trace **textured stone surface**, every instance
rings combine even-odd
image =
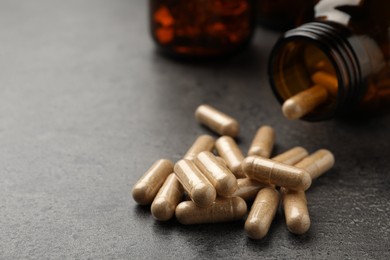
[[[211,258],[248,259],[258,257],[281,258],[301,257],[308,258],[390,258],[390,116],[384,116],[362,121],[350,120],[336,120],[321,123],[291,122],[283,118],[267,82],[266,65],[269,50],[277,37],[275,33],[259,29],[249,50],[241,55],[220,63],[208,64],[187,64],[166,59],[157,54],[147,32],[145,1],[119,0],[35,0],[2,0],[0,6],[0,259],[33,258],[37,259],[84,258]],[[280,209],[268,235],[263,241],[252,241],[245,235],[242,222],[212,225],[183,226],[174,221],[159,223],[152,218],[148,207],[138,207],[128,193],[136,181],[153,162],[162,157],[177,161],[199,134],[210,133],[195,122],[193,112],[198,105],[206,102],[238,118],[242,127],[240,146],[246,152],[258,126],[268,124],[275,127],[277,139],[276,153],[297,145],[303,145],[311,152],[322,147],[333,150],[337,160],[335,168],[317,180],[307,194],[312,222],[311,230],[305,236],[294,236],[287,231]]]

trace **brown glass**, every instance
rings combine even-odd
[[[296,28],[285,33],[277,43],[272,52],[269,64],[269,74],[271,85],[279,101],[283,102],[290,97],[314,85],[312,78],[314,72],[323,71],[336,78],[338,83],[335,95],[331,95],[327,102],[310,113],[303,119],[312,120],[319,120],[328,119],[338,115],[348,114],[352,111],[388,111],[390,106],[390,1],[384,0],[359,1],[353,0],[322,0],[316,5],[314,15],[315,21]]]
[[[250,41],[255,25],[255,14],[252,0],[237,0],[233,1],[229,0],[149,0],[150,10],[150,23],[152,36],[162,52],[178,57],[187,57],[204,58],[225,56],[236,52],[243,48]]]
[[[280,30],[284,30],[292,28],[297,25],[299,20],[306,11],[312,13],[312,8],[318,0],[257,0],[258,17],[257,19],[259,23],[263,25],[272,29]]]

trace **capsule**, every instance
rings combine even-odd
[[[265,184],[251,179],[249,178],[244,178],[240,179],[237,179],[238,188],[234,194],[231,196],[236,197],[240,197],[246,201],[246,202],[253,201],[259,191],[260,190],[265,187],[270,187],[270,185]]]
[[[268,187],[260,190],[257,195],[245,223],[245,230],[248,236],[253,239],[260,239],[266,236],[268,232],[272,222],[275,216],[279,201],[279,195],[278,191],[273,188],[268,188]]]
[[[173,172],[173,165],[171,161],[162,159],[155,162],[149,169],[138,181],[133,188],[132,194],[134,199],[138,204],[143,205],[147,205],[151,203],[167,177]]]
[[[175,212],[177,220],[181,223],[187,225],[193,224],[212,223],[225,222],[241,220],[247,211],[247,206],[244,200],[238,197],[233,197],[231,198],[218,198],[211,206],[204,208],[198,207],[194,202],[190,201],[181,202],[177,207]]]
[[[275,135],[274,130],[272,127],[268,126],[264,126],[260,128],[259,128],[253,140],[247,155],[254,155],[266,158],[270,158],[271,154],[275,140]]]
[[[158,220],[162,221],[166,221],[170,219],[174,216],[176,207],[182,200],[184,191],[182,186],[176,177],[174,173],[169,175],[157,194],[151,206],[151,212],[154,217]]]
[[[295,190],[306,190],[310,187],[311,183],[311,178],[309,173],[302,169],[292,166],[284,164],[267,159],[255,156],[249,156],[243,161],[242,166],[243,170],[249,178],[268,184],[273,184],[279,186],[284,187]]]
[[[272,158],[272,160],[278,162],[289,165],[293,165],[300,161],[307,156],[308,156],[308,153],[306,149],[302,147],[295,147],[291,149],[290,149],[287,151]]]
[[[314,180],[334,166],[335,160],[333,154],[328,150],[324,149],[320,149],[314,153],[304,159],[298,163],[294,165],[295,167],[303,169],[307,171],[310,175],[313,180]]]
[[[190,160],[194,160],[195,158],[200,152],[205,151],[211,151],[213,150],[215,141],[214,138],[208,135],[202,135],[198,137],[190,148],[184,156],[183,160],[184,159]]]
[[[194,203],[200,207],[207,207],[211,205],[215,201],[216,197],[216,191],[214,187],[208,180],[201,172],[192,161],[183,159],[177,162],[174,167],[174,171],[178,179],[183,186],[185,190],[189,195],[191,199]]]
[[[310,217],[308,212],[306,196],[304,191],[297,191],[289,190],[285,188],[281,188],[281,192],[282,196],[283,206],[287,227],[290,232],[298,235],[306,233],[310,227],[311,222],[310,221]]]
[[[319,85],[325,87],[332,96],[336,96],[338,91],[338,81],[336,77],[330,74],[323,71],[319,71],[315,73],[314,73],[311,78],[314,84]]]
[[[223,158],[219,156],[215,156],[218,161],[219,164],[223,166],[228,167],[226,162]]]
[[[205,151],[198,154],[195,160],[196,166],[200,169],[203,174],[211,183],[215,188],[218,195],[225,197],[230,197],[237,189],[237,181],[235,177],[231,171],[225,166],[221,165],[216,157],[210,152]]]
[[[225,160],[228,167],[233,173],[237,178],[244,178],[245,176],[242,170],[241,166],[242,160],[243,162],[244,157],[238,146],[235,141],[231,137],[227,136],[221,136],[215,143],[218,154]]]
[[[198,121],[212,130],[221,135],[225,135],[233,137],[237,137],[239,133],[239,124],[235,119],[208,105],[201,105],[196,109],[195,116]]]
[[[311,112],[316,108],[321,105],[325,103],[328,98],[328,93],[326,89],[321,86],[317,85],[312,87],[297,94],[291,97],[284,102],[282,109],[284,116],[289,119],[297,119],[302,117]]]

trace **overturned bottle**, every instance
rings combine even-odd
[[[174,1],[166,0],[149,0],[150,12],[150,23],[152,36],[161,51],[171,56],[182,58],[211,58],[225,56],[232,54],[240,50],[248,44],[251,38],[256,23],[255,18],[254,0],[238,0],[234,1],[226,0],[178,0]]]
[[[390,1],[381,0],[369,1],[342,0],[338,1],[324,0],[318,2],[314,9],[314,21],[300,26],[285,33],[276,44],[271,54],[269,64],[269,76],[272,88],[279,101],[283,104],[283,113],[287,118],[292,119],[300,118],[311,121],[318,121],[357,112],[389,111],[390,105]]]

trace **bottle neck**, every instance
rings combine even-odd
[[[269,64],[269,76],[271,85],[278,99],[281,103],[292,96],[314,85],[312,75],[317,72],[323,70],[332,75],[337,81],[336,90],[334,96],[325,104],[303,118],[309,121],[317,121],[329,119],[339,115],[346,114],[357,107],[364,93],[365,85],[363,82],[363,75],[370,72],[361,71],[363,70],[354,46],[355,42],[350,40],[355,38],[348,28],[336,24],[321,22],[311,22],[303,25],[295,29],[286,32],[276,44],[271,54]]]

